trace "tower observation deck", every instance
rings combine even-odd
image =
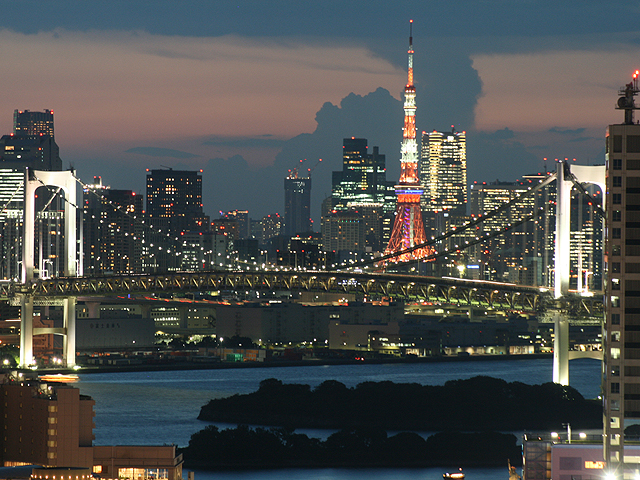
[[[397,197],[397,203],[395,219],[388,246],[385,251],[385,255],[399,253],[396,257],[389,258],[390,262],[397,263],[422,258],[433,252],[431,247],[418,248],[409,252],[402,252],[405,250],[426,242],[426,238],[421,211],[420,201],[423,190],[418,175],[418,147],[416,139],[415,113],[416,109],[416,91],[413,81],[413,69],[412,20],[410,20],[410,29],[408,59],[408,79],[404,93],[404,118],[403,137],[401,145],[401,173],[398,185],[394,186]]]

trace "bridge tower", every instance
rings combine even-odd
[[[416,91],[413,82],[413,69],[412,20],[410,20],[410,29],[408,59],[408,81],[405,87],[404,95],[405,99],[404,106],[405,115],[401,148],[401,173],[399,183],[395,188],[397,199],[396,215],[393,228],[388,245],[385,251],[386,255],[400,252],[426,242],[426,237],[422,218],[420,201],[423,190],[418,177],[418,148],[416,138],[415,114],[416,110]],[[408,252],[389,259],[394,262],[399,262],[422,258],[432,253],[432,249],[425,247]]]
[[[35,277],[34,239],[35,223],[35,201],[37,188],[44,186],[52,186],[60,188],[65,195],[65,227],[64,238],[65,276],[76,276],[77,272],[76,219],[76,182],[73,171],[41,171],[31,170],[27,168],[25,174],[24,228],[22,262],[22,283],[26,287],[24,292],[20,294],[21,312],[20,365],[24,367],[33,363],[33,335],[49,333],[64,335],[63,354],[66,366],[71,367],[75,365],[75,313],[76,297],[68,297],[63,300],[64,314],[64,324],[62,329],[47,328],[39,329],[33,329],[33,309],[34,301],[33,296],[29,294],[29,284]]]
[[[560,161],[557,165],[556,181],[557,185],[556,234],[554,269],[554,298],[558,300],[569,294],[570,270],[570,241],[571,237],[570,224],[571,202],[571,191],[573,187],[573,178],[576,182],[595,184],[605,191],[605,179],[606,171],[605,166],[589,166],[571,165],[565,161]],[[569,318],[560,305],[554,312],[554,348],[553,381],[565,385],[569,385]]]

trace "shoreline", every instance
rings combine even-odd
[[[189,362],[160,364],[151,364],[108,366],[83,366],[77,370],[70,368],[40,368],[36,370],[14,368],[6,370],[23,372],[51,374],[82,374],[132,372],[174,371],[194,370],[240,369],[249,368],[269,368],[313,366],[384,364],[409,364],[452,362],[519,360],[527,360],[553,358],[553,354],[539,354],[507,355],[482,355],[411,358],[369,359],[363,361],[352,359],[304,360],[287,361],[283,360],[264,362],[243,362],[239,363],[227,362],[222,362],[201,364]]]

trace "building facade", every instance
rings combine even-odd
[[[94,177],[94,183],[83,188],[83,261],[84,273],[88,275],[121,274],[134,274],[143,272],[142,266],[143,226],[142,220],[143,208],[143,198],[132,191],[111,189],[102,185],[101,177]]]
[[[105,478],[124,478],[142,480],[182,480],[182,455],[176,455],[176,445],[152,446],[93,446],[94,400],[86,395],[81,395],[78,389],[63,383],[53,375],[48,379],[40,380],[15,372],[3,374],[0,384],[0,423],[2,427],[0,437],[0,457],[3,466],[36,465],[47,468],[89,469],[93,474]],[[50,475],[69,472],[50,471]],[[78,471],[70,478],[78,478]]]
[[[295,168],[284,180],[284,234],[287,236],[293,236],[299,233],[306,233],[312,231],[311,210],[311,177],[305,177],[299,176],[298,172]]]
[[[462,215],[466,214],[467,190],[466,132],[457,132],[453,128],[451,132],[422,132],[421,153],[419,170],[420,182],[424,189],[421,199],[421,207],[423,211],[435,212],[448,211]]]
[[[607,257],[606,270],[604,348],[603,382],[604,404],[604,458],[609,469],[619,478],[633,478],[640,465],[640,456],[629,451],[629,443],[636,438],[624,434],[627,427],[640,421],[640,125],[634,122],[635,98],[639,90],[636,77],[633,81],[621,90],[617,108],[625,109],[625,123],[608,126],[606,134],[606,218],[607,222],[605,250]]]
[[[207,231],[209,227],[209,218],[203,213],[202,194],[202,176],[200,171],[184,171],[168,169],[169,170],[152,170],[147,174],[146,201],[146,213],[149,220],[158,228],[175,235],[185,231]]]
[[[13,134],[17,136],[26,136],[30,137],[43,136],[47,136],[54,137],[54,111],[46,109],[42,111],[19,110],[15,109],[13,119]]]

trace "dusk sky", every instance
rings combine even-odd
[[[321,199],[330,194],[331,171],[340,169],[343,137],[364,137],[386,155],[389,180],[398,179],[403,110],[402,96],[406,75],[409,18],[413,20],[415,83],[417,90],[417,124],[419,131],[456,129],[467,131],[469,181],[510,181],[544,168],[543,158],[576,158],[578,164],[602,164],[605,125],[622,122],[623,113],[614,109],[618,90],[640,66],[639,4],[636,0],[514,1],[491,0],[433,1],[163,1],[111,1],[107,2],[23,0],[19,2],[0,1],[0,51],[4,68],[0,93],[0,133],[11,133],[13,109],[55,110],[56,138],[65,167],[73,166],[87,183],[97,174],[113,188],[145,192],[145,168],[203,169],[204,211],[215,218],[220,210],[248,209],[252,218],[283,211],[283,177],[303,158],[307,168],[324,159],[313,172],[312,213],[318,222]]]

